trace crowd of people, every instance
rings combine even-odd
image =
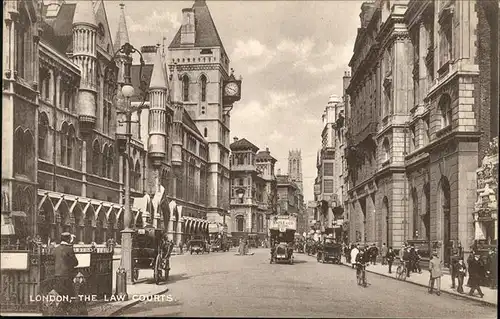
[[[473,248],[466,262],[464,259],[463,250],[459,244],[458,248],[454,250],[450,259],[449,268],[452,281],[451,288],[462,294],[465,293],[464,288],[464,280],[468,275],[468,280],[466,286],[470,287],[469,295],[474,296],[476,292],[481,299],[484,295],[480,286],[488,286],[492,289],[497,289],[497,253],[496,249],[490,249],[488,256],[484,257]],[[359,244],[344,245],[343,252],[347,262],[354,268],[358,265],[365,263],[376,265],[378,257],[382,264],[388,266],[388,273],[393,273],[393,264],[397,258],[403,263],[405,272],[403,276],[410,277],[412,273],[418,274],[422,274],[422,270],[421,263],[422,257],[418,249],[412,244],[403,244],[397,255],[392,247],[387,247],[385,242],[380,249],[374,244],[370,246],[363,246]],[[433,250],[429,263],[429,293],[433,293],[436,289],[436,294],[440,296],[441,284],[441,278],[443,275],[443,263],[439,257],[437,252]]]

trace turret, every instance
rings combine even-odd
[[[166,71],[164,67],[164,62],[158,46],[156,52],[154,59],[154,64],[150,83],[149,92],[150,107],[149,116],[149,155],[153,162],[153,165],[159,165],[166,155],[166,133],[168,129],[166,121],[167,100],[168,94],[168,82],[166,76]]]
[[[96,90],[97,92],[96,77],[97,64],[96,57],[96,45],[97,25],[91,1],[78,1],[76,5],[73,21],[73,51],[72,58],[73,62],[79,66],[81,71],[81,77],[78,101],[78,112],[81,124],[93,127],[96,121]]]

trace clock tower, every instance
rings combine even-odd
[[[168,66],[172,74],[176,74],[172,81],[173,92],[171,98],[172,102],[180,104],[184,107],[209,145],[208,156],[208,203],[207,220],[219,222],[224,222],[229,209],[230,188],[229,161],[230,112],[234,103],[241,98],[241,79],[236,79],[229,67],[230,62],[206,3],[204,0],[197,0],[191,8],[182,9],[182,25],[169,46]]]

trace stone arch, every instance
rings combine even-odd
[[[41,238],[42,242],[46,244],[50,241],[53,241],[55,238],[55,216],[53,203],[47,195],[44,195],[41,201],[38,206],[38,231]]]
[[[411,205],[411,228],[412,234],[409,238],[419,239],[420,237],[420,224],[419,203],[419,199],[416,187],[412,187],[410,191]]]
[[[22,241],[27,237],[33,235],[34,231],[34,223],[33,204],[32,191],[26,186],[18,185],[14,193],[12,205],[12,210],[17,211],[21,211],[25,213],[26,217],[13,216],[11,221],[14,225],[16,237]]]
[[[74,223],[74,219],[70,211],[70,208],[66,200],[63,198],[60,203],[57,207],[56,212],[56,219],[58,215],[60,219],[59,226],[60,233],[65,232],[73,232],[72,225]]]
[[[437,237],[442,239],[442,251],[441,255],[443,258],[443,262],[447,267],[449,264],[450,251],[451,229],[451,192],[449,180],[446,176],[442,175],[439,181],[438,186],[438,197],[437,214],[438,218],[436,223],[439,229]]]
[[[422,230],[423,232],[422,237],[428,239],[426,240],[430,240],[430,231],[431,233],[430,224],[430,210],[431,212],[430,203],[430,185],[428,182],[424,184],[422,194],[421,209],[421,213],[423,226]]]
[[[142,211],[139,210],[135,215],[134,218],[134,228],[142,228],[144,225],[143,215]]]
[[[245,217],[241,214],[239,214],[235,216],[235,221],[236,231],[239,232],[244,232],[245,230],[246,224]]]
[[[390,247],[393,245],[392,230],[392,222],[393,224],[391,210],[390,212],[389,200],[387,196],[384,196],[383,201],[382,199],[383,211],[383,215],[385,218],[385,223],[384,232],[385,236],[384,238],[387,243],[387,246]]]
[[[438,113],[440,117],[441,128],[444,128],[451,124],[452,118],[452,100],[449,94],[445,93],[444,92],[439,99],[438,106]]]
[[[75,202],[72,206],[72,213],[75,223],[74,221],[74,226],[75,230],[74,233],[76,237],[76,241],[79,242],[84,242],[84,233],[85,221],[85,217],[83,213],[83,209],[82,205],[77,201],[79,200],[75,200]]]
[[[106,216],[105,209],[107,208],[103,207],[99,207],[99,211],[97,214],[96,218],[95,237],[94,241],[98,244],[100,244],[104,243],[106,239],[105,236],[108,226],[108,222]]]
[[[91,202],[87,203],[83,211],[84,221],[85,226],[84,227],[84,242],[86,243],[90,243],[94,241],[95,232],[94,231],[95,226],[96,228],[95,210]]]

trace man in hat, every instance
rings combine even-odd
[[[434,251],[432,255],[432,257],[429,263],[430,280],[429,281],[429,293],[432,294],[434,287],[434,282],[436,282],[436,287],[437,291],[436,293],[439,297],[440,291],[442,271],[442,265],[441,260],[440,260],[436,251]]]
[[[54,288],[61,296],[75,297],[75,292],[73,283],[73,279],[76,274],[75,268],[78,264],[78,261],[75,255],[73,248],[74,235],[73,235],[68,232],[61,233],[61,241],[59,246],[54,249],[55,263],[55,282],[58,284]],[[62,301],[60,311],[69,315],[71,303],[63,302]]]

